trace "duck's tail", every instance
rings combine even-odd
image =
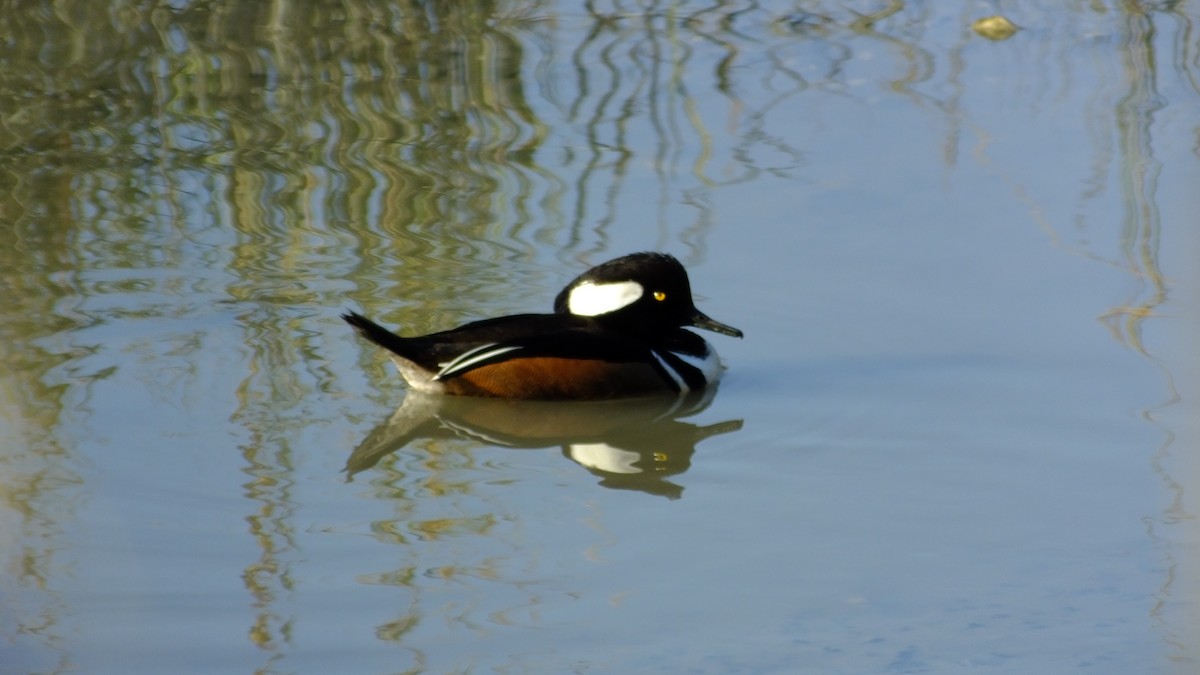
[[[398,355],[406,358],[410,357],[409,350],[406,346],[406,340],[367,318],[355,312],[348,312],[341,315],[342,319],[352,326],[356,332],[368,340]]]

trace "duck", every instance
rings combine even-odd
[[[452,329],[419,336],[403,337],[352,310],[341,317],[362,337],[385,350],[410,388],[424,393],[511,399],[550,400],[610,399],[667,392],[678,394],[699,391],[718,382],[724,368],[712,345],[689,328],[698,328],[741,339],[744,332],[708,317],[695,306],[687,270],[673,255],[657,252],[637,252],[597,265],[577,276],[554,298],[553,313],[526,313],[474,321]]]

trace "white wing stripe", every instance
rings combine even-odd
[[[521,349],[522,347],[514,345],[502,346],[494,343],[481,346],[466,352],[446,364],[442,368],[432,379],[438,381],[454,376],[471,368],[481,362],[489,360],[506,353]]]

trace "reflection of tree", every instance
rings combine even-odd
[[[806,81],[779,53],[792,38],[760,31],[778,17],[761,9],[713,5],[696,8],[669,2],[640,4],[635,10],[618,4],[602,9],[592,2],[587,5],[589,28],[571,51],[569,71],[564,65],[558,87],[575,87],[569,92],[554,91],[555,98],[565,98],[566,121],[586,143],[579,151],[569,151],[564,164],[572,178],[573,198],[565,249],[574,252],[580,247],[607,251],[609,232],[623,222],[653,231],[655,246],[665,246],[678,237],[668,236],[670,222],[681,220],[672,211],[680,206],[698,211],[696,225],[679,234],[696,253],[703,253],[705,233],[712,226],[708,193],[721,186],[752,180],[763,172],[786,173],[802,163],[801,153],[780,133],[773,133],[764,121],[772,108],[805,89]],[[741,30],[743,20],[755,28],[748,33]],[[724,119],[705,119],[710,114],[722,114]]]
[[[1177,586],[1181,563],[1171,545],[1167,528],[1195,517],[1184,508],[1184,486],[1171,469],[1175,433],[1159,421],[1161,412],[1180,401],[1172,374],[1145,345],[1142,338],[1144,324],[1167,299],[1167,285],[1159,261],[1162,225],[1158,204],[1158,187],[1163,165],[1154,152],[1154,120],[1165,104],[1156,84],[1159,76],[1155,54],[1155,15],[1132,8],[1124,18],[1121,52],[1125,90],[1118,100],[1114,113],[1119,165],[1118,179],[1124,208],[1121,214],[1121,265],[1137,283],[1137,291],[1130,301],[1103,314],[1101,319],[1117,339],[1131,347],[1155,364],[1163,373],[1168,394],[1163,402],[1144,411],[1145,418],[1163,429],[1163,441],[1150,462],[1172,498],[1160,519],[1146,519],[1149,533],[1163,544],[1168,568],[1152,611],[1160,630],[1181,656],[1188,653],[1189,638],[1181,635],[1187,628],[1179,625],[1179,617],[1170,615],[1168,608],[1179,601],[1174,597],[1187,592],[1188,584]]]
[[[31,575],[20,581],[53,597],[60,569],[54,543],[70,512],[71,461],[51,430],[79,425],[79,407],[65,412],[62,400],[73,392],[58,372],[69,366],[75,388],[86,376],[77,365],[87,355],[86,328],[121,313],[134,318],[177,315],[191,301],[210,307],[231,299],[250,308],[238,314],[254,352],[234,419],[253,432],[243,451],[251,474],[246,496],[257,506],[247,518],[262,555],[244,573],[259,613],[249,633],[256,643],[275,652],[288,640],[290,621],[285,608],[294,554],[290,448],[287,407],[307,383],[304,354],[277,335],[297,333],[298,324],[287,308],[311,299],[298,284],[330,247],[395,238],[403,255],[443,246],[442,238],[516,243],[511,221],[495,224],[494,213],[524,208],[530,179],[511,180],[527,169],[540,136],[515,76],[522,46],[507,33],[490,28],[492,8],[476,3],[206,3],[168,10],[155,3],[88,3],[8,9],[0,15],[9,66],[0,71],[0,144],[0,215],[3,219],[0,281],[6,297],[1,324],[6,369],[5,396],[19,402],[20,417],[32,436],[25,454],[4,455],[3,497],[31,546],[9,548]],[[20,631],[53,639],[57,611],[32,610]],[[227,267],[229,287],[200,272]],[[201,340],[173,354],[196,360]],[[77,334],[67,345],[40,336]],[[436,266],[422,278],[436,285]],[[504,193],[521,184],[519,199]],[[97,378],[114,367],[100,363]]]
[[[1170,526],[1193,517],[1184,508],[1184,485],[1171,469],[1175,432],[1159,421],[1164,410],[1180,402],[1172,373],[1142,341],[1147,319],[1154,317],[1168,296],[1168,284],[1160,264],[1162,229],[1158,190],[1164,167],[1155,150],[1155,135],[1166,100],[1158,88],[1161,71],[1157,56],[1169,41],[1159,34],[1161,24],[1171,26],[1178,39],[1172,46],[1178,77],[1192,87],[1191,95],[1200,93],[1195,83],[1196,46],[1189,37],[1191,21],[1181,17],[1173,2],[1154,7],[1122,2],[1113,14],[1070,13],[1053,17],[1069,25],[1059,25],[1051,32],[1064,38],[1040,43],[1041,51],[1023,56],[1046,68],[1038,79],[1018,84],[1036,91],[1035,103],[1052,111],[1066,91],[1091,75],[1096,76],[1096,93],[1089,95],[1077,125],[1086,131],[1094,152],[1090,174],[1082,177],[1075,213],[1071,219],[1050,217],[1047,202],[1035,196],[1039,187],[1015,170],[1001,171],[1017,197],[1028,204],[1032,221],[1039,223],[1055,245],[1067,252],[1106,263],[1125,272],[1134,286],[1127,299],[1103,312],[1098,318],[1116,340],[1140,354],[1162,371],[1166,390],[1164,401],[1146,409],[1143,416],[1162,430],[1163,441],[1149,462],[1172,498],[1159,519],[1146,518],[1147,530],[1162,546],[1168,568],[1152,612],[1165,638],[1185,653],[1176,616],[1170,616],[1170,607],[1178,602],[1181,565],[1171,544]],[[1081,60],[1068,54],[1083,47],[1104,47],[1096,58],[1100,75],[1074,72]],[[1103,30],[1088,25],[1104,16]],[[1086,34],[1107,36],[1103,41],[1082,37]],[[979,129],[981,137],[987,137],[987,129]],[[1112,250],[1104,250],[1105,242],[1111,242]]]
[[[80,459],[73,454],[79,436],[86,432],[91,384],[106,377],[108,369],[89,358],[101,349],[85,338],[72,335],[71,330],[94,322],[79,311],[77,272],[68,234],[63,228],[25,229],[12,225],[9,205],[0,202],[0,353],[0,597],[4,597],[4,609],[0,613],[0,640],[7,642],[14,636],[31,636],[55,653],[54,671],[64,671],[75,665],[64,645],[69,630],[61,626],[71,610],[65,596],[76,560],[70,545],[69,527],[82,507]],[[37,183],[45,190],[37,208],[49,215],[65,214],[69,207],[69,185],[64,176],[33,171],[21,178],[23,184]]]
[[[1121,42],[1126,88],[1112,113],[1117,140],[1121,202],[1124,206],[1121,221],[1121,264],[1142,287],[1138,294],[1144,298],[1106,312],[1103,318],[1116,338],[1148,356],[1141,337],[1141,325],[1166,298],[1166,285],[1158,262],[1161,222],[1156,201],[1158,181],[1162,166],[1152,150],[1154,116],[1163,108],[1163,100],[1157,89],[1157,77],[1153,38],[1155,30],[1152,15],[1139,13],[1127,16],[1123,26],[1129,33]]]
[[[0,73],[0,108],[17,111],[0,121],[0,147],[11,168],[0,175],[4,213],[23,223],[91,231],[97,241],[121,241],[149,259],[180,238],[203,241],[212,232],[237,232],[241,243],[229,263],[256,276],[251,287],[234,285],[233,296],[297,301],[296,280],[328,249],[361,248],[364,268],[422,262],[421,275],[369,276],[362,296],[489,298],[498,279],[496,259],[529,260],[554,249],[573,260],[605,247],[617,230],[653,229],[645,244],[664,247],[680,239],[702,254],[713,189],[770,174],[791,178],[804,159],[787,134],[795,114],[782,106],[811,87],[827,91],[843,83],[855,40],[893,40],[877,27],[901,10],[898,4],[867,10],[773,10],[751,5],[652,3],[629,7],[589,4],[581,15],[548,4],[351,2],[193,4],[172,11],[139,1],[63,12],[10,12],[0,18],[5,33],[30,37],[15,44],[14,55],[40,67]],[[38,176],[59,175],[54,167],[70,166],[73,195],[89,204],[88,218],[43,219],[27,210],[46,189]],[[556,35],[583,22],[579,44],[559,44]],[[561,121],[546,118],[553,108],[530,105],[528,89],[533,83],[539,102],[559,107]]]
[[[11,345],[22,347],[22,342],[11,343],[4,321],[0,321],[0,359],[7,371],[0,374],[0,442],[5,446],[0,452],[0,595],[6,599],[0,623],[6,641],[12,636],[31,636],[56,652],[63,647],[67,631],[61,625],[69,613],[69,605],[63,595],[74,561],[66,531],[80,507],[78,494],[81,478],[72,466],[69,439],[59,436],[65,431],[57,424],[73,401],[65,386],[42,380],[40,370],[25,367],[30,360],[5,348]],[[72,659],[68,651],[56,655],[55,670],[67,670]],[[8,287],[9,274],[0,274],[0,287]],[[27,311],[40,303],[22,303]]]

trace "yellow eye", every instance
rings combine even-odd
[[[654,299],[657,301],[664,301],[667,297],[665,292],[659,291],[655,291],[653,294]]]

